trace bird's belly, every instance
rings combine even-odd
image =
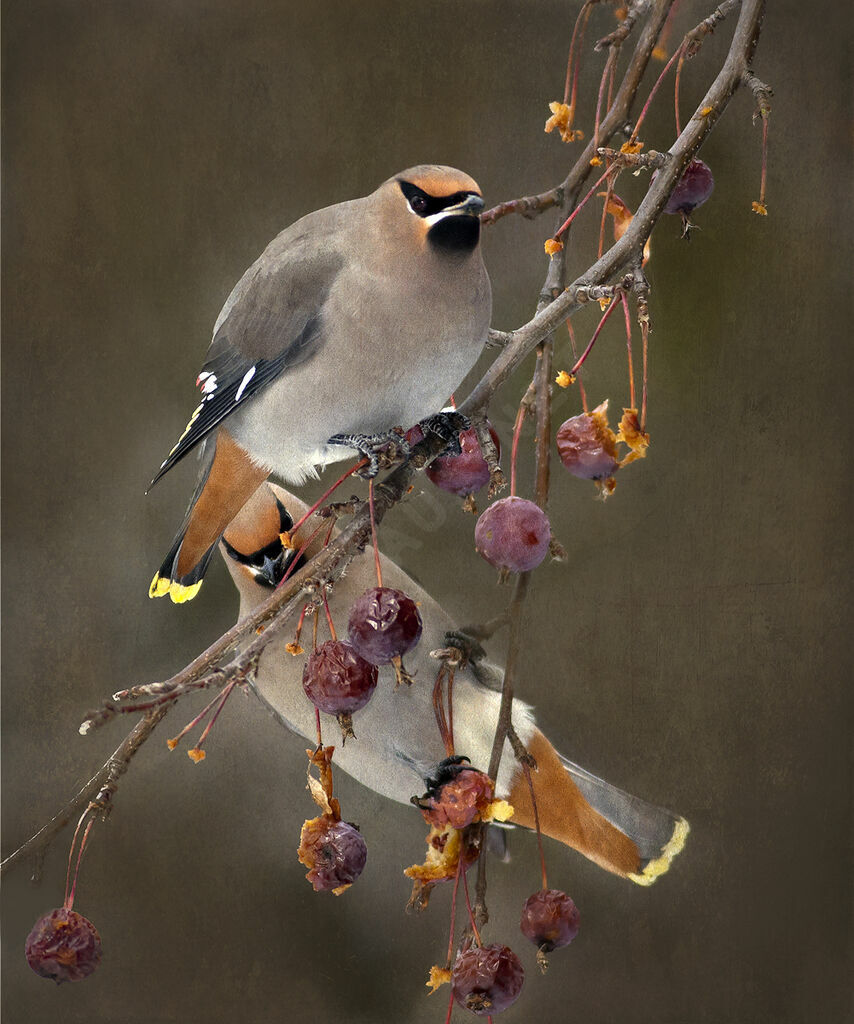
[[[236,441],[258,462],[287,481],[297,484],[316,474],[317,467],[352,456],[351,449],[326,444],[334,434],[380,434],[399,426],[405,429],[442,408],[474,364],[482,347],[482,338],[447,339],[440,336],[421,346],[410,346],[411,357],[404,361],[389,358],[385,346],[359,338],[359,344],[336,345],[334,339],[325,344],[331,349],[340,348],[338,352],[323,351],[315,358],[285,371],[282,376],[229,418],[229,429]]]

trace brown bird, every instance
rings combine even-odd
[[[682,848],[690,827],[683,817],[624,792],[561,756],[536,724],[531,708],[516,698],[512,714],[515,731],[537,762],[538,770],[532,777],[542,832],[576,850],[605,869],[647,886],[666,871]],[[369,702],[352,716],[356,738],[335,749],[335,764],[375,792],[404,804],[420,792],[446,754],[433,713],[432,686],[438,667],[428,652],[446,646],[445,636],[456,627],[441,606],[393,562],[380,555],[383,584],[403,591],[418,604],[424,630],[418,644],[407,656],[407,668],[417,676],[414,685],[396,687],[393,668],[381,666],[379,683]],[[268,596],[273,583],[261,567],[275,552],[282,513],[300,518],[307,506],[280,488],[265,483],[256,493],[224,534],[223,555],[240,594],[241,618]],[[457,671],[452,696],[456,753],[467,756],[474,767],[487,771],[499,709],[503,670],[482,660]],[[285,652],[288,636],[272,641],[260,656],[254,679],[255,691],[282,723],[315,744],[315,709],[303,692],[301,682],[305,659]],[[496,795],[513,804],[513,824],[534,828],[534,814],[527,783],[507,742],[497,777]],[[332,590],[329,600],[332,617],[343,624],[357,598],[376,583],[371,551],[354,561]],[[320,544],[320,539],[306,553],[309,558]]]
[[[271,471],[290,483],[300,483],[326,465],[348,457],[354,448],[370,457],[396,428],[407,428],[437,412],[473,366],[485,342],[491,314],[491,289],[481,256],[479,214],[484,205],[477,182],[459,170],[425,164],[394,175],[370,195],[310,213],[277,236],[235,286],[217,320],[207,358],[197,380],[202,398],[182,436],[162,465],[152,484],[196,446],[201,446],[202,472],[183,525],[150,586],[149,595],[181,603],[195,597],[220,535]]]

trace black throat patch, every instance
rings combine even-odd
[[[477,216],[465,215],[448,215],[435,223],[428,232],[427,239],[433,247],[444,252],[463,254],[471,252],[477,245],[480,237],[480,221]]]

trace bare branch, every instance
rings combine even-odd
[[[116,789],[119,778],[126,772],[131,759],[169,710],[170,705],[163,705],[150,711],[143,717],[100,769],[66,805],[39,831],[0,864],[0,874],[4,874],[23,859],[43,853],[52,841],[67,824],[80,816],[86,808],[92,806],[106,816],[112,805],[112,795]]]

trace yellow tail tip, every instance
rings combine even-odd
[[[683,849],[690,830],[688,822],[681,817],[676,823],[672,835],[662,849],[660,856],[649,862],[640,874],[629,874],[628,877],[637,884],[644,886],[650,886],[662,875],[668,871],[672,861]]]
[[[149,586],[149,598],[156,598],[169,596],[173,603],[181,604],[191,600],[196,596],[202,584],[201,580],[191,585],[184,585],[160,576],[157,572]]]

